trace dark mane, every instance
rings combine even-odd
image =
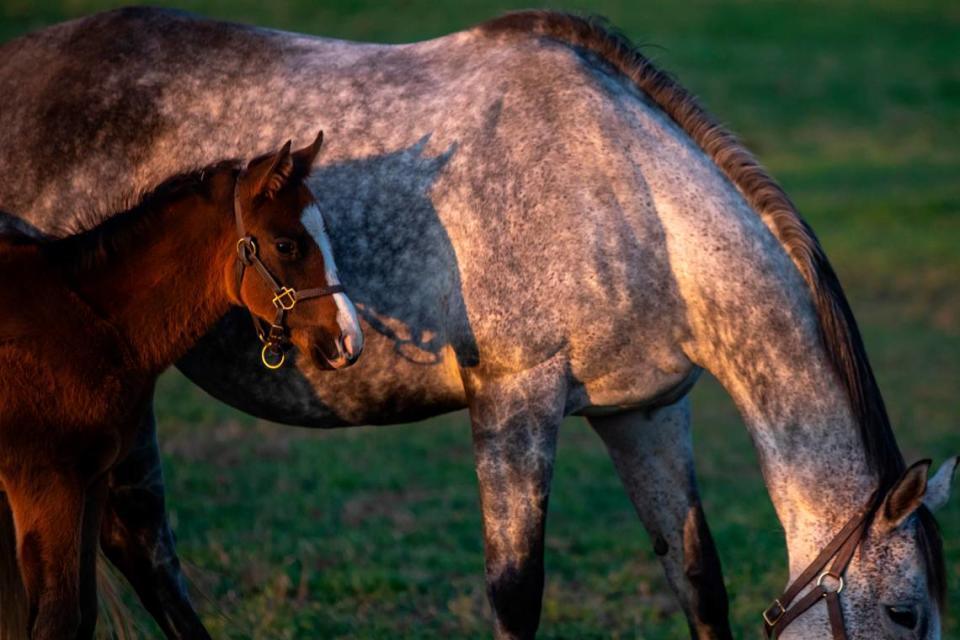
[[[557,40],[592,53],[627,77],[688,135],[707,154],[762,218],[783,246],[809,286],[819,318],[821,338],[840,381],[844,385],[859,425],[868,463],[880,478],[880,490],[885,492],[898,480],[906,466],[895,441],[886,409],[868,359],[857,324],[838,279],[816,236],[784,191],[731,132],[727,130],[700,106],[696,98],[670,76],[654,67],[627,37],[611,28],[605,20],[546,11],[525,11],[509,14],[480,25],[480,29],[491,35],[534,35]],[[926,557],[931,590],[942,603],[945,591],[945,572],[940,535],[932,514],[922,506],[919,513],[920,546]]]
[[[169,205],[193,196],[209,197],[210,176],[227,169],[239,170],[239,162],[235,160],[224,160],[203,168],[171,176],[142,196],[136,204],[124,211],[108,215],[82,213],[69,225],[59,229],[53,235],[57,238],[44,243],[49,256],[60,264],[74,271],[86,269],[106,262],[122,247],[126,246],[133,240],[154,229],[161,212]]]

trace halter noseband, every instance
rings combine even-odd
[[[241,170],[234,185],[234,213],[239,239],[237,243],[236,282],[238,299],[242,290],[242,282],[248,266],[252,266],[272,290],[274,294],[272,301],[276,309],[276,314],[272,323],[265,329],[266,323],[249,310],[255,331],[262,344],[261,358],[263,365],[272,370],[280,368],[285,362],[285,350],[289,346],[288,329],[285,324],[287,312],[292,311],[298,302],[345,292],[345,287],[341,284],[330,285],[322,287],[298,290],[285,286],[277,280],[258,256],[258,249],[255,238],[246,233],[243,218],[239,186],[246,170]]]
[[[762,614],[767,637],[777,638],[787,625],[816,604],[821,598],[826,601],[828,616],[834,640],[845,640],[846,636],[839,596],[844,587],[843,575],[853,557],[855,550],[863,540],[878,508],[882,501],[876,491],[871,497],[867,508],[849,520],[841,530],[779,598],[774,601]],[[791,605],[803,589],[815,580],[815,584],[808,593]]]

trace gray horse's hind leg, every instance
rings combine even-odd
[[[591,417],[589,421],[605,443],[633,504],[653,541],[655,551],[660,557],[668,580],[688,619],[692,637],[700,639],[731,638],[728,617],[728,604],[719,559],[703,513],[697,490],[690,436],[689,400],[683,399],[677,403],[651,412],[638,411],[603,417]]]
[[[107,557],[121,572],[135,589],[143,604],[157,622],[167,637],[173,639],[210,639],[209,635],[200,621],[188,597],[175,548],[173,536],[166,519],[164,489],[152,405],[148,405],[142,419],[136,442],[128,457],[116,466],[111,475],[108,502],[101,529],[101,545]]]
[[[484,526],[487,592],[495,615],[495,636],[500,639],[533,638],[539,624],[544,577],[544,527],[558,431],[563,416],[565,383],[562,369],[548,363],[531,371],[490,380],[469,380],[471,420]]]

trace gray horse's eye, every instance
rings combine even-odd
[[[886,612],[891,621],[898,626],[907,629],[912,630],[916,628],[918,621],[918,615],[915,607],[906,605],[892,605],[886,607]]]

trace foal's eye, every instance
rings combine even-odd
[[[279,239],[275,241],[275,248],[279,255],[286,257],[296,257],[297,253],[297,245],[295,241],[283,238],[285,239]]]

